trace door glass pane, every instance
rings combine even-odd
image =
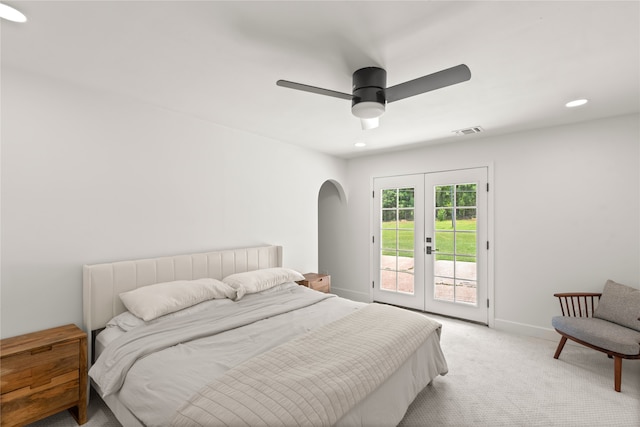
[[[415,289],[414,280],[414,256],[415,236],[414,219],[415,211],[414,188],[396,188],[394,189],[386,189],[381,191],[382,203],[381,222],[380,267],[381,289],[386,291],[408,293],[413,294]]]
[[[476,256],[476,232],[471,232],[460,231],[455,233],[455,253],[462,255],[467,255]]]
[[[414,292],[414,277],[413,273],[402,272],[398,272],[398,284],[397,291],[402,293],[413,294]]]
[[[456,256],[455,265],[454,264],[456,275],[455,273],[455,277],[459,279],[470,280],[475,281],[477,277],[477,263],[475,257]]]
[[[382,206],[383,209],[388,208],[396,208],[397,206],[397,190],[393,189],[388,189],[390,190],[382,190],[381,194]]]
[[[476,206],[476,183],[472,184],[460,184],[456,185],[456,206]]]
[[[435,299],[445,301],[455,302],[454,291],[454,280],[451,278],[434,276],[434,282],[435,283],[434,290],[435,288],[434,295]]]
[[[398,231],[398,250],[406,250],[413,251],[414,247],[414,230],[402,229]],[[413,257],[412,252],[410,257]]]
[[[397,212],[394,208],[393,210],[383,210],[382,213],[382,228],[391,228],[395,229],[396,227],[395,221],[396,221],[397,216]]]
[[[452,202],[453,186],[436,186],[435,191],[435,208],[442,207],[448,207],[452,206]]]
[[[455,302],[471,303],[475,305],[477,297],[477,282],[469,280],[456,280],[454,294],[455,292]]]
[[[436,226],[440,229],[453,229],[452,217],[453,219],[453,213],[451,208],[441,208],[435,210],[436,216]]]
[[[434,188],[435,201],[434,223],[436,253],[434,259],[434,298],[440,300],[468,304],[477,304],[477,252],[476,196],[477,184],[473,183],[438,186]]]
[[[395,255],[397,248],[397,229],[381,229],[382,241],[381,249],[385,255]]]
[[[388,270],[382,265],[381,274],[381,289],[391,291],[396,291],[396,276],[395,265],[392,269]]]
[[[441,277],[454,278],[454,262],[442,262],[447,260],[439,260],[437,259],[435,263],[434,274]]]
[[[407,221],[413,223],[414,219],[414,210],[412,209],[399,209],[398,212],[398,219],[400,222]],[[407,224],[412,228],[413,228],[413,224]]]
[[[476,229],[476,208],[475,207],[471,208],[456,208],[456,221],[459,223],[457,228],[458,230],[475,231]]]
[[[414,208],[414,188],[404,188],[398,190],[398,208]]]
[[[454,233],[451,231],[436,231],[435,236],[436,260],[453,260],[454,250]]]

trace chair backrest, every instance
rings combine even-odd
[[[584,292],[580,293],[557,293],[553,295],[559,298],[562,314],[563,316],[574,317],[592,317],[598,302],[602,294],[600,293],[587,293]]]

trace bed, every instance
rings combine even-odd
[[[440,347],[441,325],[423,315],[389,306],[356,302],[297,285],[290,274],[267,287],[254,288],[244,280],[290,270],[282,268],[282,247],[262,246],[83,266],[83,310],[85,327],[92,338],[89,352],[91,384],[123,426],[209,425],[297,425],[380,426],[397,425],[418,393],[436,377],[447,373],[447,363]],[[212,298],[146,321],[129,311],[120,297],[169,283],[193,283],[210,279],[232,285],[237,294]],[[402,338],[388,327],[393,324],[409,332]],[[237,275],[240,285],[232,283]]]

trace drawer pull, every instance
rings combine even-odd
[[[31,354],[33,355],[46,352],[52,350],[52,346],[45,346],[32,350],[31,349]]]

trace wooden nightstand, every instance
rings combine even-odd
[[[85,424],[87,417],[87,334],[73,324],[0,340],[0,423],[2,427],[14,426],[27,424],[49,416],[66,409],[70,411],[79,424]]]
[[[329,293],[331,290],[331,279],[330,275],[324,274],[308,273],[304,274],[305,280],[297,281],[299,285],[305,286],[311,289],[326,293]]]

